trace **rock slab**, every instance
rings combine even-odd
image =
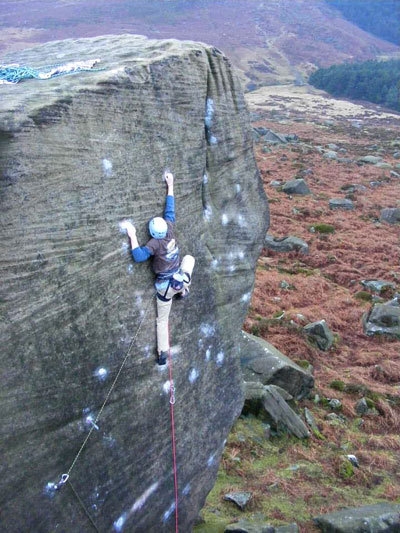
[[[258,382],[264,385],[274,385],[279,387],[286,391],[296,400],[301,399],[308,396],[314,385],[314,379],[311,374],[292,361],[269,343],[263,339],[247,333],[243,332],[240,348],[243,377],[247,383]]]
[[[355,508],[345,509],[340,511],[317,517],[314,520],[320,529],[322,533],[362,533],[366,532],[381,533],[395,533],[400,531],[400,504],[395,504],[382,502],[372,505]]]
[[[180,530],[189,532],[214,482],[226,436],[244,404],[239,358],[241,329],[251,297],[255,268],[268,225],[268,208],[254,159],[251,128],[241,88],[227,58],[216,49],[196,42],[152,41],[140,36],[124,35],[48,43],[3,59],[3,63],[17,63],[34,67],[98,58],[101,70],[0,86],[1,276],[0,320],[1,364],[0,436],[3,470],[0,482],[2,528],[6,531],[89,531],[94,523],[99,531],[175,531],[175,504],[171,449],[170,399],[171,384],[168,369],[155,365],[155,308],[153,278],[149,263],[133,264],[126,235],[119,230],[119,222],[127,217],[135,224],[140,243],[148,240],[147,220],[164,212],[165,188],[161,178],[166,166],[175,174],[177,235],[182,253],[195,255],[196,265],[190,299],[174,303],[171,319],[175,424]],[[70,479],[58,490],[54,490],[66,472]]]

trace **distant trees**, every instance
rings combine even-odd
[[[399,0],[325,0],[327,4],[341,11],[344,17],[364,30],[389,42],[399,45],[400,41],[400,4]]]
[[[360,63],[351,63],[333,66],[319,69],[310,75],[309,82],[315,87],[326,91],[334,96],[362,100],[366,100],[395,110],[400,112],[400,60],[379,61],[371,60]]]

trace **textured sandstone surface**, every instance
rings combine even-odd
[[[1,285],[0,303],[1,379],[0,413],[2,468],[0,483],[2,525],[8,531],[92,531],[89,515],[99,531],[174,531],[175,525],[168,370],[155,365],[155,306],[150,264],[133,264],[118,222],[127,217],[136,225],[140,242],[147,240],[147,221],[163,211],[165,191],[160,178],[166,166],[174,172],[176,181],[177,230],[181,251],[196,256],[196,267],[189,301],[174,302],[171,321],[175,394],[175,419],[180,531],[189,531],[212,486],[226,436],[243,403],[239,355],[241,329],[253,288],[255,263],[263,244],[269,216],[253,155],[251,134],[243,95],[228,61],[219,51],[198,43],[148,40],[138,36],[107,36],[99,38],[54,42],[15,54],[6,60],[35,67],[99,58],[102,70],[64,76],[45,81],[35,79],[0,87]],[[94,430],[84,442],[125,358],[133,336],[136,341]],[[65,472],[70,472],[69,482],[59,491],[50,490]]]

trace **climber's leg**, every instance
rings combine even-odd
[[[195,263],[195,258],[189,255],[183,257],[180,267],[183,273],[183,278],[184,288],[182,292],[181,291],[181,296],[186,296],[189,292],[189,287],[191,283],[192,275]]]
[[[156,321],[157,339],[158,364],[165,364],[168,353],[170,347],[169,342],[169,316],[171,308],[172,299],[160,299],[159,292],[156,299],[157,301],[157,317]]]

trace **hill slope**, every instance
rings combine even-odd
[[[396,44],[400,43],[400,30],[399,23],[394,23],[395,20],[399,20],[400,16],[400,7],[397,0],[382,0],[377,2],[376,0],[325,0],[328,4],[340,10],[344,17],[366,31],[383,39]]]
[[[257,121],[253,124],[284,134],[296,134],[299,141],[286,144],[257,143],[256,156],[270,204],[271,220],[269,234],[277,238],[295,235],[309,244],[309,255],[296,252],[280,253],[265,248],[258,262],[256,284],[246,328],[264,338],[300,365],[306,361],[312,365],[315,382],[314,396],[297,404],[295,408],[304,418],[306,408],[312,413],[318,428],[306,442],[269,431],[266,420],[249,415],[240,417],[228,439],[216,484],[202,512],[205,522],[196,529],[196,533],[223,533],[227,524],[243,518],[278,525],[296,522],[301,533],[317,533],[312,517],[342,508],[365,505],[381,501],[400,502],[399,452],[400,448],[400,339],[385,337],[369,337],[363,332],[362,317],[380,297],[388,301],[393,295],[366,294],[361,280],[381,279],[390,282],[399,293],[399,226],[378,222],[381,208],[400,206],[400,116],[307,92],[305,88],[267,87],[246,96]],[[307,342],[302,330],[304,324],[325,319],[336,338],[334,346],[326,353]],[[301,175],[312,191],[307,196],[287,195],[276,186]],[[251,500],[244,512],[223,498],[228,492],[251,492]],[[329,198],[346,198],[350,189],[355,207],[353,211],[329,209]],[[358,159],[367,154],[382,156],[383,165],[359,164]],[[354,454],[360,463],[360,468],[348,469],[347,454]],[[326,234],[310,230],[324,224],[333,226],[335,232]],[[364,414],[356,411],[357,404],[364,398],[371,410]],[[341,156],[336,160],[323,156],[334,149]],[[341,407],[337,410],[329,405],[329,399],[339,400]]]
[[[323,0],[282,0],[276,1],[232,0],[198,0],[194,2],[179,0],[164,1],[155,0],[149,4],[139,0],[86,0],[82,1],[44,0],[40,3],[24,0],[17,3],[0,2],[2,15],[0,49],[3,53],[27,47],[35,43],[72,37],[87,37],[112,33],[131,33],[144,34],[153,38],[172,38],[198,40],[212,44],[224,51],[240,71],[243,82],[248,89],[280,83],[303,83],[304,76],[315,68],[345,61],[373,59],[381,55],[391,56],[399,52],[400,48],[367,33],[344,19],[337,10],[331,9]]]

